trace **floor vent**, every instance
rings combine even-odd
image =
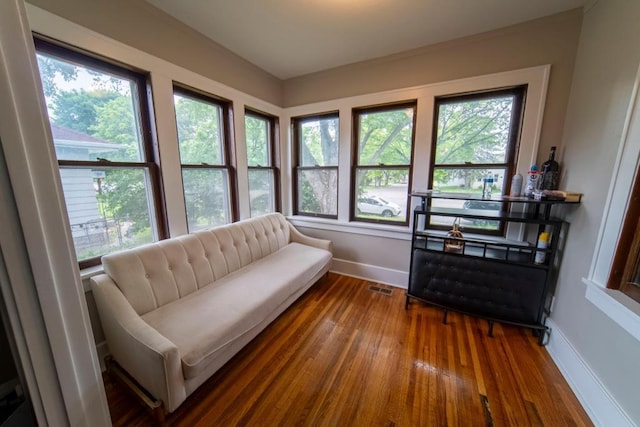
[[[380,293],[387,296],[391,296],[392,295],[392,291],[391,289],[383,288],[376,286],[371,285],[369,288],[370,291]]]

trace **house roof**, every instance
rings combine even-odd
[[[114,151],[122,148],[120,145],[112,143],[106,141],[78,131],[70,129],[55,123],[51,123],[51,127],[53,139],[56,146],[64,146],[70,148],[75,148],[86,149],[90,152],[101,151]]]

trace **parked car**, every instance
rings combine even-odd
[[[371,195],[358,198],[357,209],[358,214],[367,214],[380,215],[387,217],[396,216],[400,214],[401,210],[400,206],[392,202],[389,202],[375,195]]]
[[[499,211],[501,208],[501,203],[499,202],[483,200],[468,200],[464,202],[463,207],[464,209],[475,210],[482,210]],[[481,227],[488,225],[494,227],[498,227],[499,223],[498,221],[488,220],[480,218],[470,218],[465,221],[470,221],[473,225]]]
[[[499,211],[501,207],[501,203],[499,202],[483,200],[468,200],[464,202],[463,207],[464,209],[485,210],[492,210]]]

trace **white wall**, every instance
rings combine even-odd
[[[561,150],[561,162],[564,177],[561,185],[568,189],[584,193],[583,203],[569,214],[570,229],[558,282],[552,321],[556,328],[551,338],[565,337],[567,342],[551,342],[550,351],[566,374],[572,371],[570,381],[577,385],[591,382],[594,387],[601,387],[603,399],[613,398],[611,408],[599,407],[597,402],[583,402],[593,418],[602,425],[613,425],[611,421],[640,423],[639,387],[640,381],[640,342],[585,298],[586,286],[582,279],[588,278],[597,241],[617,154],[622,138],[640,59],[640,37],[637,29],[640,18],[640,2],[624,0],[600,0],[585,13]],[[562,357],[568,347],[573,347],[573,355],[585,365],[582,372],[575,370],[576,362]],[[583,388],[578,394],[588,399],[590,391]]]

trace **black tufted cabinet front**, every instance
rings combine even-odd
[[[546,271],[538,266],[515,265],[503,262],[448,253],[414,249],[408,294],[419,299],[442,307],[501,321],[525,324],[541,324],[542,320],[545,289]]]

